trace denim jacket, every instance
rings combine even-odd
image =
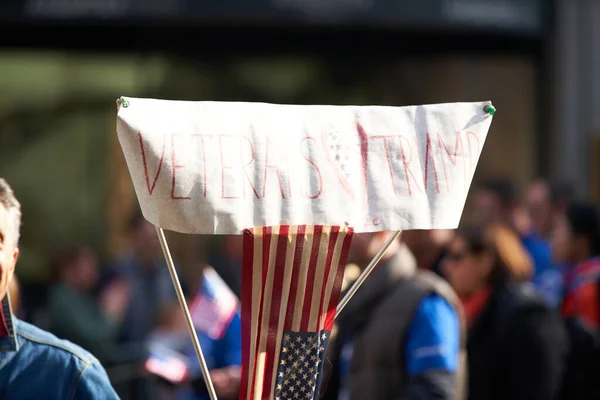
[[[106,399],[110,400],[119,398],[113,389],[105,370],[91,354],[70,342],[59,339],[53,335],[34,326],[19,320],[12,315],[7,295],[2,301],[0,321],[3,325],[0,336],[0,398],[8,400],[24,400],[45,399],[49,400],[92,399]]]

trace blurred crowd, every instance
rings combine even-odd
[[[447,397],[419,397],[419,391],[430,393],[449,387],[462,391],[471,400],[516,399],[600,399],[598,331],[600,327],[600,218],[596,206],[579,200],[570,184],[539,179],[520,192],[510,179],[493,179],[472,187],[473,223],[455,230],[405,231],[341,316],[330,344],[323,399],[400,398],[386,395],[401,387],[415,395],[410,399]],[[85,245],[60,250],[50,264],[53,282],[45,300],[33,310],[20,297],[16,279],[10,292],[15,313],[34,322],[92,352],[104,365],[122,399],[208,399],[207,392],[154,228],[138,214],[129,223],[130,252],[101,269],[97,256]],[[184,290],[219,399],[236,399],[240,380],[241,349],[239,305],[242,251],[240,237],[224,237],[220,251],[210,257],[200,282],[184,282]],[[421,317],[462,333],[441,340],[440,346],[457,347],[458,357],[449,358],[440,350],[438,360],[424,362],[424,356],[410,356],[412,343],[423,350],[421,339],[435,334],[436,330],[411,332]],[[346,289],[387,237],[378,234],[356,234],[344,283]],[[407,347],[398,350],[385,339],[388,333],[402,338]],[[431,377],[415,379],[424,370],[446,371]],[[398,369],[402,383],[391,380],[388,370]],[[432,292],[439,293],[444,302],[435,297],[424,303],[422,299]],[[402,362],[382,361],[391,353]]]

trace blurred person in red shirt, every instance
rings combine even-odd
[[[477,227],[459,229],[449,245],[443,263],[443,269],[448,280],[463,302],[468,328],[467,350],[469,379],[469,400],[554,400],[559,391],[568,350],[567,336],[558,314],[545,303],[527,282],[532,273],[532,261],[516,234],[509,228],[499,225],[483,228]]]
[[[600,383],[597,378],[600,374],[600,347],[598,343],[600,328],[600,217],[596,208],[592,204],[574,203],[558,218],[552,240],[553,255],[555,260],[566,265],[564,300],[561,309],[570,336],[572,352],[564,387],[564,399],[600,399]]]

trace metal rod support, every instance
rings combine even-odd
[[[211,400],[218,400],[210,375],[208,367],[201,348],[187,304],[185,297],[183,293],[174,263],[173,262],[164,232],[162,228],[156,227],[156,230],[162,249],[171,277],[180,305],[182,311],[186,320],[187,325],[190,337],[193,343],[196,354],[201,367],[202,372],[205,383]]]
[[[368,277],[369,275],[382,258],[386,251],[389,247],[398,237],[402,231],[397,231],[392,233],[382,247],[368,265],[362,272],[338,304],[335,317],[337,318],[341,312],[360,287]]]

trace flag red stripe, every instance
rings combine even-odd
[[[299,278],[301,262],[304,249],[305,236],[306,232],[306,226],[301,224],[298,228],[295,253],[293,263],[293,268],[288,299],[286,316],[284,326],[284,330],[291,330],[293,322],[296,297],[298,289],[298,285],[297,283]]]
[[[327,288],[327,284],[329,280],[329,276],[331,272],[333,255],[337,241],[339,230],[339,226],[333,226],[330,233],[329,237],[328,244],[325,267],[324,272],[323,283],[321,293],[319,308],[319,321],[317,325],[317,332],[323,329],[324,318],[320,317],[323,313],[324,303],[325,299],[325,295]]]
[[[242,361],[241,382],[248,382],[250,351],[251,325],[252,317],[252,268],[242,268],[242,300],[241,309],[242,347]],[[251,230],[247,229],[243,233],[243,265],[249,266],[253,265],[254,251],[254,235]],[[241,385],[239,399],[246,400],[248,389],[248,385]]]
[[[264,290],[260,290],[262,291],[254,295],[260,295],[260,303],[258,315],[258,324],[257,339],[255,345],[254,354],[255,354],[251,383],[250,400],[254,400],[254,390],[256,379],[258,364],[258,359],[257,355],[263,328],[262,325],[262,319],[265,296]],[[262,227],[262,252],[263,256],[262,261],[262,288],[265,289],[269,264],[270,250],[270,244],[272,231],[272,227]]]
[[[271,297],[269,324],[269,332],[277,332],[278,328],[279,315],[281,304],[281,299],[284,282],[284,274],[286,267],[286,257],[288,241],[289,227],[281,225],[277,243],[272,296]],[[263,398],[271,399],[271,379],[273,375],[275,349],[279,333],[279,331],[276,335],[268,334],[266,348],[267,353],[264,378],[265,382],[263,386]]]
[[[309,323],[311,308],[311,304],[313,300],[313,288],[316,272],[317,263],[321,241],[321,237],[323,226],[317,225],[314,230],[313,242],[310,257],[305,290],[304,305],[303,303],[300,331],[307,331]]]
[[[337,271],[329,303],[327,307],[327,313],[326,313],[324,329],[330,331],[332,330],[338,303],[339,301],[343,278],[344,271],[347,264],[347,260],[353,234],[353,230],[349,227],[343,240],[343,246],[338,265],[333,267],[337,267]]]

